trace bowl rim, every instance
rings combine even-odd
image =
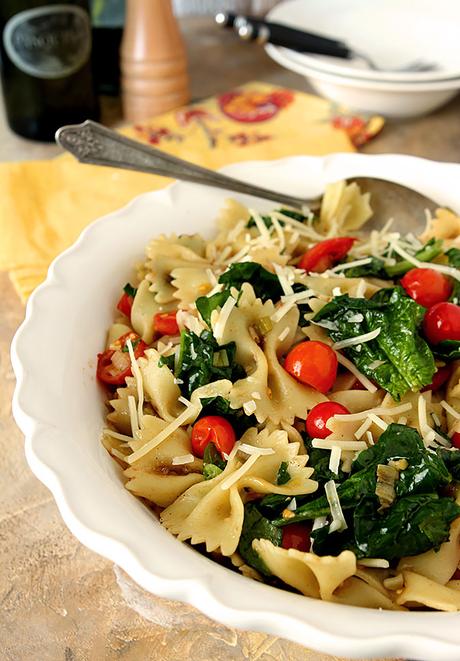
[[[346,60],[337,59],[337,63],[323,59],[314,54],[297,52],[289,49],[282,49],[287,51],[287,56],[300,65],[322,70],[326,73],[360,79],[364,79],[384,82],[417,83],[441,81],[456,79],[460,78],[460,70],[447,74],[442,71],[418,72],[414,79],[414,74],[409,72],[374,71],[370,69],[357,69],[346,65]],[[269,11],[266,18],[271,21],[290,24],[289,19],[294,6],[306,7],[303,0],[284,0]],[[399,1],[398,6],[402,5]]]
[[[430,82],[416,82],[378,81],[374,79],[353,77],[336,73],[330,73],[312,65],[304,65],[291,57],[289,49],[268,43],[264,46],[266,53],[275,61],[282,66],[294,72],[309,78],[314,78],[343,87],[350,87],[381,92],[399,93],[401,95],[425,92],[452,91],[460,89],[460,77]]]
[[[94,222],[85,229],[75,243],[55,259],[50,267],[46,281],[38,287],[29,300],[24,320],[13,338],[11,356],[17,383],[13,399],[13,413],[18,425],[25,435],[26,457],[34,473],[51,490],[64,520],[71,531],[83,544],[122,567],[143,588],[158,595],[188,602],[209,616],[227,625],[264,631],[334,654],[352,657],[392,655],[401,655],[422,659],[457,660],[459,639],[452,638],[460,613],[413,613],[383,612],[323,602],[251,581],[219,565],[177,541],[159,525],[154,527],[161,531],[162,543],[172,549],[175,556],[185,558],[190,567],[180,566],[180,573],[172,578],[160,564],[152,571],[139,555],[135,546],[121,535],[107,535],[102,520],[85,519],[70,479],[71,464],[57,468],[44,459],[42,442],[52,443],[57,432],[48,419],[49,412],[35,413],[32,400],[42,374],[28,364],[27,338],[41,330],[46,333],[48,323],[39,315],[43,302],[68,295],[70,262],[84,264],[91,244],[107,228],[115,229],[125,216],[155,200],[165,200],[174,205],[182,192],[198,188],[193,184],[175,183],[164,189],[138,196],[125,207]],[[348,176],[378,176],[403,183],[439,199],[440,203],[460,209],[460,196],[451,181],[460,178],[460,164],[440,163],[410,156],[390,155],[336,154],[322,157],[296,156],[274,161],[248,161],[222,168],[225,173],[263,184],[268,175],[277,182],[283,171],[286,188],[293,186],[297,193],[302,179],[299,173],[308,171],[307,165],[318,169],[324,181],[333,181]],[[340,631],[333,628],[334,615],[341,627]],[[365,619],[369,628],[361,626]]]

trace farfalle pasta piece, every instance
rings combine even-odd
[[[303,552],[293,549],[285,549],[276,546],[266,539],[253,540],[253,548],[261,558],[272,574],[305,595],[314,598],[320,598],[326,601],[334,601],[334,591],[347,579],[353,576],[356,570],[356,556],[350,551],[344,551],[336,557],[328,556],[318,556],[312,553]]]
[[[279,362],[280,358],[291,346],[296,333],[299,315],[297,308],[292,308],[264,337],[262,349],[255,340],[251,328],[265,317],[272,317],[276,311],[270,300],[264,304],[256,297],[251,286],[245,282],[242,288],[239,303],[233,309],[226,324],[222,339],[222,345],[237,337],[236,361],[243,366],[248,376],[235,383],[230,395],[231,408],[242,408],[249,402],[254,402],[255,408],[254,413],[259,423],[269,419],[276,424],[282,420],[292,423],[295,417],[305,417],[306,412],[316,404],[327,400],[322,394],[305,385],[299,383],[289,375]]]
[[[445,240],[446,244],[451,246],[459,244],[460,232],[460,217],[448,209],[444,208],[440,208],[436,210],[434,217],[427,217],[427,221],[425,229],[420,238],[421,242],[426,242],[433,238]]]
[[[171,281],[175,291],[173,295],[177,300],[179,307],[188,307],[195,302],[198,297],[206,295],[214,287],[210,280],[209,268],[205,267],[181,267],[174,269],[171,273]]]
[[[322,200],[320,214],[320,221],[317,229],[325,233],[339,232],[343,234],[351,230],[359,229],[372,215],[372,210],[370,204],[370,193],[361,193],[359,186],[355,183],[347,184],[347,181],[340,181],[327,185]]]
[[[164,420],[169,421],[176,419],[183,410],[183,405],[178,401],[181,394],[179,387],[175,382],[174,376],[170,369],[165,365],[159,367],[158,363],[160,356],[157,350],[150,348],[145,353],[144,357],[138,359],[138,363],[142,377],[143,382],[144,392],[156,411]]]
[[[106,349],[109,349],[113,342],[114,342],[123,335],[127,333],[132,331],[132,329],[124,323],[117,322],[112,324],[109,329],[107,334],[106,345]]]
[[[216,238],[207,243],[206,253],[208,258],[214,261],[220,252],[229,245],[229,242],[233,243],[240,238],[244,238],[244,234],[247,232],[246,225],[250,217],[250,212],[245,206],[233,199],[227,199],[219,212],[216,223],[219,231]]]
[[[447,584],[452,577],[460,562],[460,517],[451,524],[449,541],[443,543],[438,550],[431,550],[419,555],[401,558],[398,564],[397,571],[410,571],[423,576],[436,582],[443,585]]]
[[[448,612],[460,611],[460,591],[438,583],[422,575],[409,571],[403,571],[404,582],[404,586],[396,598],[396,603],[400,605],[417,606],[425,606],[436,610]]]
[[[134,298],[130,317],[133,328],[136,332],[148,345],[152,342],[154,334],[154,326],[153,322],[155,314],[166,309],[162,306],[155,300],[155,296],[150,289],[151,283],[145,279],[139,285],[136,294]],[[167,309],[170,309],[170,305]]]
[[[133,396],[137,402],[137,391],[135,379],[132,377],[126,377],[126,386],[118,388],[116,392],[117,398],[109,400],[109,405],[113,410],[108,413],[107,419],[116,429],[119,432],[126,435],[131,435],[131,423],[128,402],[128,396]]]
[[[167,238],[163,236],[151,241],[147,248],[147,255],[149,259],[147,265],[151,282],[151,289],[154,293],[156,302],[160,304],[172,303],[176,300],[174,296],[176,289],[171,282],[171,272],[180,268],[190,268],[201,267],[204,269],[210,268],[210,263],[200,256],[190,248],[180,244],[176,238]]]
[[[273,449],[273,454],[252,454],[243,464],[238,457],[238,445],[232,451],[225,470],[215,478],[191,487],[160,515],[162,523],[182,541],[189,539],[192,544],[205,543],[208,552],[219,549],[224,556],[231,555],[236,551],[241,533],[244,516],[244,501],[247,488],[262,493],[280,493],[288,495],[313,493],[317,488],[317,483],[309,478],[314,470],[305,466],[307,455],[298,456],[299,445],[288,441],[287,433],[280,430],[270,433],[267,428],[259,433],[253,427],[244,434],[241,441],[256,448]],[[282,461],[288,461],[291,478],[284,486],[277,486],[276,481],[279,466]]]
[[[353,576],[344,581],[343,585],[338,588],[335,593],[332,601],[344,604],[367,608],[376,608],[384,610],[404,610],[403,606],[398,606],[392,598],[391,593],[384,594],[375,586],[368,583],[360,577]]]
[[[143,497],[161,507],[166,507],[176,500],[187,489],[203,480],[202,469],[202,461],[196,458],[191,462],[174,466],[173,461],[174,457],[182,457],[191,453],[191,444],[189,436],[183,429],[177,429],[164,441],[135,462],[123,472],[128,479],[125,487],[136,495]],[[144,445],[166,428],[167,424],[164,420],[147,414],[143,419],[143,426],[138,437],[130,443],[131,449],[135,451]]]

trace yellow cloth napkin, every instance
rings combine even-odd
[[[341,114],[325,100],[296,91],[282,89],[255,81],[223,95],[157,117],[138,126],[127,127],[122,132],[180,157],[211,168],[217,168],[232,162],[257,159],[273,159],[296,154],[324,154],[332,152],[350,152],[377,133],[383,125],[383,120],[377,116],[368,120]],[[91,221],[122,206],[138,194],[166,186],[170,181],[158,176],[80,164],[68,153],[51,160],[0,164],[0,269],[9,271],[12,282],[23,301],[46,276],[48,266],[57,255],[74,242],[80,233]]]

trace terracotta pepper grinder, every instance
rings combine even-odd
[[[121,73],[123,110],[125,119],[132,121],[138,121],[164,112],[187,103],[190,97],[185,48],[172,9],[171,0],[126,0],[126,19],[121,48]]]

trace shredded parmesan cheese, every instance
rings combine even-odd
[[[366,419],[365,419],[362,425],[358,428],[354,434],[355,438],[358,440],[367,432],[372,423],[372,419],[368,418]]]
[[[369,417],[376,426],[377,426],[384,431],[387,429],[388,425],[387,423],[374,413],[370,413]]]
[[[103,434],[107,435],[114,438],[118,440],[124,441],[125,443],[129,443],[135,440],[131,437],[120,433],[108,428],[104,428],[106,429],[103,429]]]
[[[440,403],[443,408],[451,415],[452,415],[455,419],[460,420],[460,413],[457,411],[450,405],[444,400],[443,399]]]
[[[281,287],[285,295],[289,296],[294,294],[294,290],[288,280],[285,269],[283,269],[278,263],[273,263],[273,266]]]
[[[242,442],[239,446],[238,450],[246,454],[251,455],[255,455],[260,456],[265,455],[265,456],[274,454],[275,452],[273,448],[266,448],[253,446]]]
[[[332,450],[335,446],[342,450],[351,450],[353,451],[367,449],[367,444],[363,441],[356,441],[334,440],[322,439],[316,438],[311,440],[312,447],[317,449]]]
[[[286,509],[290,511],[295,511],[297,508],[297,504],[295,496],[290,502],[286,508]]]
[[[365,419],[372,414],[393,417],[409,410],[413,407],[411,403],[407,403],[394,407],[377,407],[356,413],[352,414],[336,414],[334,417],[338,420],[347,422]]]
[[[337,353],[338,362],[352,373],[368,391],[372,393],[376,392],[378,388],[363,374],[357,369],[353,363],[340,353]]]
[[[126,463],[126,456],[121,452],[115,448],[111,448],[111,454],[121,460]]]
[[[278,340],[281,342],[283,342],[289,334],[289,327],[287,327],[283,329],[283,330],[278,336]]]
[[[329,270],[334,273],[340,271],[345,270],[356,267],[366,265],[372,262],[371,257],[357,260],[346,263],[340,264]]]
[[[172,465],[183,465],[191,463],[193,463],[194,459],[195,459],[194,455],[189,453],[185,455],[173,457],[172,461]]]
[[[460,281],[460,271],[454,267],[428,262],[421,262],[414,256],[405,251],[398,242],[396,239],[391,242],[391,248],[402,257],[418,268],[428,268],[439,272],[449,276],[459,281]]]
[[[257,408],[257,403],[253,400],[249,400],[243,403],[243,409],[246,414],[248,416],[255,412]]]
[[[329,504],[332,517],[332,522],[329,528],[329,533],[345,530],[347,526],[343,513],[337,491],[335,481],[331,480],[324,484],[325,493]]]
[[[137,414],[138,424],[141,429],[143,426],[143,414],[144,394],[143,381],[141,372],[134,354],[132,343],[129,338],[126,343],[128,350],[131,363],[131,367],[132,373],[135,379],[138,398]]]
[[[151,450],[159,445],[177,429],[181,426],[197,416],[201,409],[201,404],[190,404],[181,414],[170,423],[158,434],[152,439],[130,455],[127,459],[127,463],[131,464],[147,454]]]
[[[133,437],[136,437],[139,431],[138,416],[136,406],[136,402],[134,396],[129,395],[127,399],[128,403],[128,409],[130,418],[131,428],[132,433]]]
[[[367,342],[372,340],[376,338],[381,332],[381,327],[364,334],[352,338],[348,338],[338,342],[334,343],[332,346],[333,349],[338,350],[348,347],[353,346]]]
[[[377,558],[362,558],[357,561],[358,564],[365,567],[373,568],[377,568],[388,569],[389,567],[389,561],[385,559]]]
[[[228,490],[232,486],[246,473],[247,473],[257,460],[260,455],[251,455],[247,460],[240,468],[235,471],[227,478],[220,483],[221,490]]]
[[[213,333],[217,341],[220,342],[222,339],[225,329],[226,324],[233,309],[236,304],[236,299],[231,296],[226,300],[221,310],[213,327]]]
[[[330,471],[338,475],[340,465],[341,455],[342,450],[340,446],[334,444],[331,449],[330,457],[329,462],[329,467]]]

